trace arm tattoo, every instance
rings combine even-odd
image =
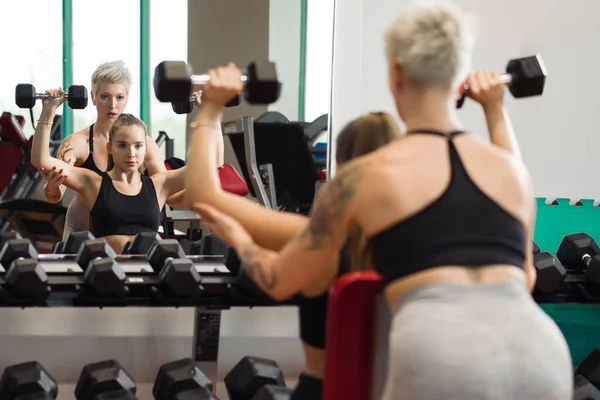
[[[355,196],[358,184],[362,178],[362,172],[356,164],[340,172],[330,184],[322,190],[322,194],[318,200],[309,224],[306,230],[297,237],[300,239],[309,238],[309,242],[305,248],[308,251],[314,251],[322,249],[325,244],[325,240],[333,235],[333,225],[341,221],[346,213],[350,202]]]
[[[240,252],[240,260],[245,270],[256,283],[268,290],[273,290],[277,284],[277,277],[275,269],[271,267],[266,267],[265,264],[268,263],[269,259],[265,257],[267,251],[260,248],[252,242],[251,244],[244,246]]]
[[[73,150],[74,150],[74,148],[71,143],[71,137],[67,137],[62,144],[59,150],[58,154],[58,158],[64,161],[66,158],[67,153]]]

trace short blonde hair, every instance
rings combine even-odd
[[[395,61],[402,69],[407,78],[417,84],[427,85],[431,84],[452,85],[456,84],[458,80],[462,79],[471,67],[471,54],[475,44],[473,18],[449,2],[418,2],[406,8],[385,31],[386,54],[388,58]]]
[[[132,84],[132,79],[130,71],[125,65],[124,61],[120,60],[116,61],[112,61],[106,62],[98,66],[92,75],[91,82],[91,89],[93,94],[97,95],[100,83],[122,84],[124,85],[128,95]]]

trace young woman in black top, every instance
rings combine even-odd
[[[108,159],[107,146],[109,135],[110,127],[125,110],[128,102],[132,80],[130,72],[123,61],[109,61],[99,65],[92,74],[91,81],[91,101],[96,109],[97,115],[96,120],[93,124],[67,136],[62,142],[58,152],[57,158],[71,165],[88,169],[99,174],[106,172]],[[75,196],[68,207],[63,235],[63,240],[72,232],[90,230],[90,220],[89,209]],[[63,185],[65,178],[65,172],[55,168],[48,170],[41,168],[40,173],[47,182],[44,188],[44,193],[48,202],[57,203],[61,201],[67,188]],[[156,173],[166,171],[162,154],[156,143],[152,138],[148,137],[146,144],[145,166],[148,175],[152,176]],[[183,192],[172,196],[167,200],[167,204],[173,207],[177,207],[184,203]]]
[[[131,240],[137,233],[146,231],[158,232],[160,217],[160,211],[169,197],[183,190],[186,167],[175,170],[159,172],[149,177],[143,174],[147,150],[146,126],[142,121],[130,114],[120,114],[111,125],[106,149],[108,154],[107,172],[99,172],[81,167],[77,167],[49,155],[49,136],[55,111],[65,100],[64,92],[61,88],[45,92],[57,98],[43,100],[43,107],[34,136],[32,151],[32,164],[37,168],[62,170],[65,177],[64,184],[76,192],[80,200],[91,212],[91,218],[95,237],[104,237],[118,254],[126,243]]]

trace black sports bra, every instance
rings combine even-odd
[[[92,153],[93,153],[93,131],[94,125],[92,124],[89,129],[89,153],[88,157],[83,164],[80,165],[81,168],[85,168],[93,171],[99,174],[100,176],[103,172],[96,165],[94,161]]]
[[[414,273],[438,266],[455,265],[474,267],[493,264],[508,264],[521,268],[524,262],[526,247],[526,231],[521,223],[480,190],[471,179],[465,169],[452,139],[464,131],[457,131],[447,134],[431,130],[420,130],[408,132],[437,135],[447,137],[448,141],[451,169],[451,175],[449,185],[443,194],[422,210],[396,223],[368,239],[371,247],[373,265],[387,283]]]
[[[160,211],[156,191],[152,179],[142,174],[142,187],[139,193],[132,196],[122,194],[116,189],[110,176],[105,172],[101,173],[102,179],[101,187],[94,205],[91,210],[91,220],[95,236],[100,237],[112,235],[134,235],[140,232],[158,232],[160,221]]]

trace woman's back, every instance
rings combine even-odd
[[[426,208],[446,191],[450,182],[451,166],[447,139],[436,135],[424,134],[409,134],[404,139],[397,141],[362,159],[361,164],[365,166],[360,185],[368,186],[368,190],[357,189],[357,205],[361,211],[357,215],[367,235],[373,236],[391,225],[395,224]],[[471,135],[463,134],[452,139],[466,172],[476,186],[487,196],[524,225],[530,222],[532,211],[532,187],[528,172],[520,160],[503,150],[485,143]]]
[[[362,159],[350,174],[356,175],[356,179],[345,179],[348,185],[355,181],[354,198],[349,205],[351,213],[370,238],[374,266],[388,283],[404,277],[397,285],[390,285],[387,298],[392,304],[402,294],[418,285],[431,281],[447,280],[446,272],[452,272],[451,280],[461,281],[461,275],[454,269],[463,269],[466,276],[485,267],[523,267],[527,234],[531,228],[534,208],[530,178],[521,161],[507,152],[467,134],[444,136],[438,132],[416,132]],[[523,275],[516,268],[507,268],[511,274]]]

